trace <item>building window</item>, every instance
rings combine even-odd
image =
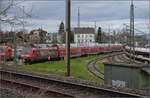
[[[88,36],[89,35],[86,35],[86,39]]]
[[[82,35],[82,39],[84,36],[85,35]]]
[[[80,37],[80,35],[76,36],[79,37]]]
[[[80,40],[78,40],[78,43],[80,43]]]

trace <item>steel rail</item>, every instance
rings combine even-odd
[[[1,77],[1,80],[5,79],[6,80],[11,77],[7,77],[5,76],[10,75],[14,77],[13,79],[19,79],[17,80],[21,79],[19,80],[23,79],[29,82],[25,84],[28,84],[35,81],[38,82],[40,81],[41,83],[48,82],[50,86],[51,82],[53,84],[57,83],[55,84],[61,84],[62,87],[62,85],[66,88],[70,86],[73,90],[73,87],[75,90],[75,88],[77,89],[78,87],[78,91],[80,89],[81,91],[79,92],[82,92],[82,90],[93,91],[92,93],[97,92],[102,96],[103,95],[108,96],[119,97],[123,96],[121,97],[135,97],[142,98],[146,97],[138,94],[134,94],[126,92],[119,91],[115,91],[111,89],[99,87],[92,86],[90,85],[84,84],[72,83],[74,82],[63,80],[65,81],[54,79],[50,79],[52,78],[45,77],[34,75],[32,73],[32,75],[28,73],[24,73],[18,72],[7,70],[3,70],[1,69],[0,71],[2,79]],[[24,80],[21,84],[25,83],[25,82]],[[14,82],[16,81],[14,80],[12,81]],[[78,97],[80,96],[75,96]],[[13,80],[9,80],[11,81]]]

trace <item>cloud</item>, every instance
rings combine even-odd
[[[128,1],[83,1],[83,0],[79,2],[77,1],[73,1],[72,4],[72,27],[76,26],[77,24],[77,9],[78,5],[80,5],[81,13],[81,26],[90,26],[94,27],[94,21],[97,21],[97,25],[100,26],[101,26],[105,29],[103,30],[107,30],[109,25],[111,25],[111,28],[116,29],[121,27],[123,23],[127,23],[129,22],[130,6],[130,2]],[[19,4],[18,6],[25,6],[25,11],[29,12],[32,8],[32,18],[26,20],[31,24],[27,27],[30,31],[32,29],[41,27],[47,30],[49,31],[47,32],[57,32],[58,30],[59,25],[61,21],[64,21],[65,14],[65,5],[64,0],[62,0],[57,1],[24,1],[24,2]],[[146,21],[148,18],[148,5],[147,1],[136,1],[135,4],[135,13],[136,25],[138,28],[145,29]],[[15,10],[15,13],[21,14],[20,10]],[[144,24],[138,26],[137,24]]]

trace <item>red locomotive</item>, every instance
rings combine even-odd
[[[51,60],[56,60],[60,58],[58,58],[59,56],[59,50],[58,46],[53,46],[49,48],[32,48],[30,49],[26,52],[22,53],[19,57],[21,59],[25,61],[26,62],[35,62],[42,61],[40,62],[44,61],[47,61],[49,56],[51,57]]]
[[[1,60],[11,60],[12,58],[12,48],[8,46],[0,46],[0,56]]]

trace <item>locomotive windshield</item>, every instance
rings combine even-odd
[[[21,52],[21,54],[28,54],[30,52],[31,48],[23,48]]]
[[[4,52],[4,50],[1,46],[0,48],[0,53],[3,52]]]

